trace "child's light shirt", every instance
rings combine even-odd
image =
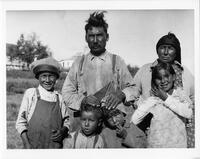
[[[26,90],[23,97],[19,111],[18,116],[16,123],[16,127],[17,131],[21,134],[24,130],[27,130],[28,123],[32,116],[36,106],[38,100],[36,90],[36,88],[30,88]],[[66,105],[64,103],[62,100],[62,96],[56,91],[51,92],[46,90],[41,86],[39,84],[38,89],[40,94],[40,98],[43,100],[51,102],[56,102],[57,100],[57,95],[59,98],[59,103],[63,119],[65,119],[64,122],[64,126],[68,127],[69,129],[69,116]]]
[[[134,113],[131,120],[133,123],[138,124],[142,119],[144,117],[150,112],[153,114],[153,119],[152,117],[150,128],[148,131],[148,147],[162,148],[170,148],[187,147],[187,141],[185,124],[182,119],[185,118],[191,118],[192,116],[192,103],[188,96],[185,93],[181,88],[177,88],[179,89],[174,90],[172,94],[173,95],[168,95],[168,98],[164,101],[157,97],[149,97],[148,99],[144,101],[140,101],[138,108]]]
[[[63,148],[65,149],[69,148],[70,149],[74,148],[75,149],[80,149],[85,148],[83,149],[98,148],[104,148],[104,143],[102,137],[100,135],[90,136],[86,136],[78,130],[78,133],[77,131],[75,132],[70,133],[70,135],[66,138],[63,140]]]

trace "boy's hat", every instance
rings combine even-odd
[[[34,73],[36,78],[38,79],[40,73],[46,72],[50,72],[56,75],[58,79],[60,74],[60,73],[62,69],[62,67],[58,62],[58,61],[51,57],[47,57],[49,58],[45,58],[38,60],[34,61],[31,65],[31,69],[33,73]]]

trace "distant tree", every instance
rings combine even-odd
[[[29,68],[29,65],[33,62],[35,58],[40,57],[46,57],[51,56],[51,52],[50,52],[48,47],[42,44],[41,41],[37,40],[38,39],[35,33],[31,33],[25,40],[25,38],[23,34],[21,34],[19,40],[17,42],[16,51],[14,55],[12,55],[12,58],[17,59],[26,63]]]
[[[139,69],[140,68],[136,66],[132,67],[131,65],[127,65],[127,67],[133,78],[137,72]]]
[[[17,46],[15,44],[11,44],[7,43],[6,46],[6,55],[9,59],[11,62],[15,59],[15,55],[17,50]]]

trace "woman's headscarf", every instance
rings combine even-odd
[[[178,39],[175,35],[175,34],[169,32],[167,35],[165,35],[159,39],[158,44],[157,42],[156,49],[158,53],[158,49],[160,45],[166,45],[164,44],[171,45],[176,49],[176,56],[174,60],[178,61],[181,65],[181,50],[180,43]]]

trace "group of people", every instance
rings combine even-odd
[[[69,71],[63,85],[61,95],[54,88],[62,69],[61,65],[54,58],[50,57],[37,60],[32,63],[31,68],[40,85],[36,88],[29,88],[25,93],[21,105],[16,123],[16,127],[22,139],[25,148],[37,149],[52,148],[189,148],[194,147],[194,80],[192,75],[186,68],[181,65],[181,50],[180,43],[175,34],[170,33],[160,38],[156,46],[158,58],[155,62],[143,65],[133,78],[130,73],[124,61],[120,56],[111,53],[106,50],[106,44],[109,38],[108,30],[108,25],[104,19],[104,12],[94,12],[90,16],[85,27],[85,39],[90,49],[90,52],[77,58],[74,62]],[[133,109],[130,119],[126,108]]]

